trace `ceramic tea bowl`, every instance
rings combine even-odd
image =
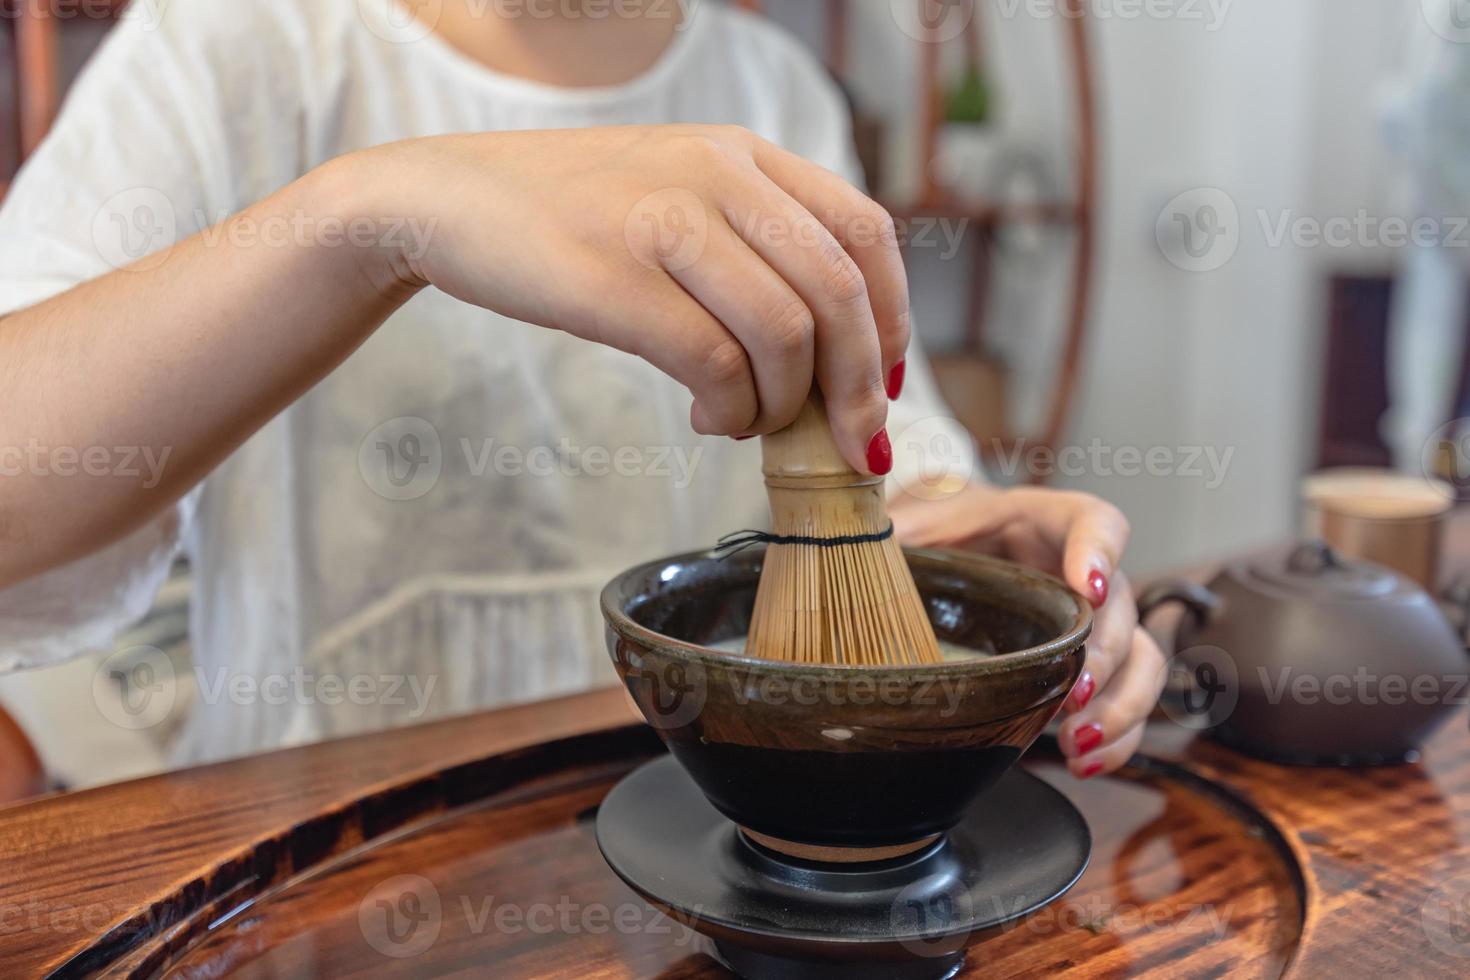
[[[812,666],[758,659],[713,647],[745,637],[764,554],[753,549],[722,559],[700,553],[666,558],[631,569],[607,584],[601,599],[614,665],[639,709],[716,809],[741,826],[755,841],[802,858],[872,860],[924,846],[959,822],[966,809],[1022,755],[1058,710],[1081,670],[1092,613],[1087,603],[1049,575],[1001,560],[963,552],[912,550],[906,556],[939,639],[978,655],[923,667]]]

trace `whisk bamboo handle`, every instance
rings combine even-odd
[[[862,474],[852,468],[840,452],[833,437],[821,395],[815,388],[792,425],[762,438],[763,470],[767,487],[797,489],[845,488],[881,484],[883,477]]]

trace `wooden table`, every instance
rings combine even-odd
[[[636,722],[621,691],[610,690],[292,750],[0,808],[0,976],[48,975],[308,977],[425,976],[728,977],[701,942],[650,910],[606,870],[591,835],[591,813],[616,780],[659,748],[649,731]],[[1470,736],[1463,709],[1438,733],[1417,764],[1364,770],[1283,768],[1240,756],[1164,721],[1154,724],[1138,763],[1117,776],[1078,782],[1054,760],[1055,746],[1039,745],[1023,763],[1069,795],[1089,820],[1095,839],[1093,864],[1068,897],[974,947],[964,976],[1203,977],[1460,977],[1470,975]],[[396,912],[430,922],[429,933],[394,928]]]

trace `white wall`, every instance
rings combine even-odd
[[[1225,483],[1212,491],[1189,479],[1082,480],[1077,483],[1113,497],[1133,515],[1137,533],[1136,562],[1145,568],[1237,550],[1281,535],[1296,522],[1295,481],[1313,462],[1320,391],[1321,329],[1328,275],[1335,271],[1393,268],[1398,256],[1366,245],[1346,248],[1273,246],[1261,222],[1354,215],[1361,207],[1378,216],[1395,214],[1397,170],[1380,148],[1379,107],[1418,5],[1387,5],[1368,0],[1319,0],[1291,3],[1236,0],[1215,33],[1181,22],[1102,22],[1099,37],[1107,95],[1110,166],[1103,237],[1104,264],[1089,387],[1074,424],[1074,434],[1169,445],[1194,443],[1234,453]],[[1185,272],[1163,260],[1152,233],[1158,211],[1173,194],[1199,187],[1220,188],[1239,211],[1239,246],[1233,258],[1214,272]]]

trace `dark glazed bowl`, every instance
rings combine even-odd
[[[929,667],[812,666],[751,658],[709,647],[746,634],[764,554],[754,549],[720,560],[702,552],[668,558],[630,569],[609,583],[601,597],[614,666],[645,717],[716,808],[745,829],[786,842],[819,847],[892,847],[930,838],[955,826],[968,806],[1016,761],[1054,716],[1081,670],[1091,608],[1054,577],[1008,562],[968,553],[919,549],[905,553],[939,638],[983,655]]]

